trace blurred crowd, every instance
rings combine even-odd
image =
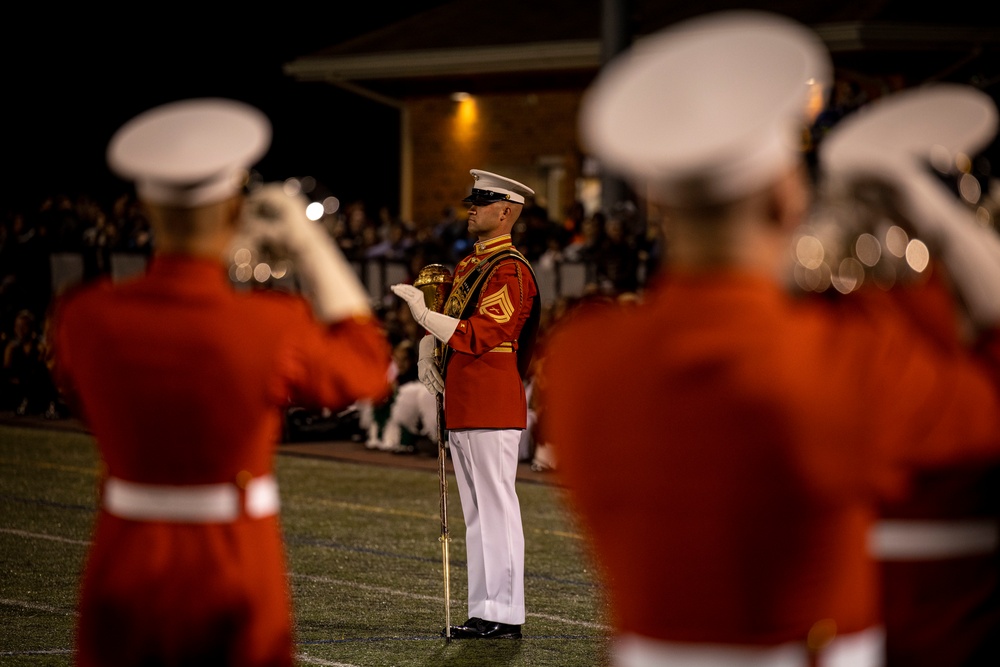
[[[58,419],[71,416],[50,379],[47,329],[49,309],[58,287],[54,286],[51,257],[55,253],[72,253],[82,258],[83,282],[110,275],[113,255],[123,253],[149,257],[155,245],[147,218],[132,194],[123,194],[106,204],[88,195],[47,197],[35,209],[7,211],[0,229],[0,347],[4,352],[3,375],[0,384],[0,411]],[[513,231],[514,243],[536,267],[553,268],[564,262],[578,263],[586,268],[586,288],[583,296],[555,298],[544,309],[542,331],[577,301],[594,298],[628,298],[641,292],[646,277],[655,271],[663,252],[656,226],[641,222],[633,205],[620,205],[610,212],[598,211],[588,214],[580,201],[570,203],[561,219],[553,219],[543,207],[530,201]],[[472,250],[463,209],[444,207],[438,219],[417,224],[401,219],[384,206],[375,210],[358,200],[323,218],[323,223],[348,258],[357,264],[382,260],[405,266],[408,282],[427,264],[438,263],[451,267]],[[404,303],[388,295],[374,304],[396,351],[404,382],[408,379],[408,366],[423,332],[414,323]],[[377,417],[388,415],[386,405]]]
[[[611,295],[639,290],[646,276],[659,264],[662,249],[657,226],[640,221],[636,208],[628,203],[618,206],[610,213],[600,210],[588,214],[582,202],[574,201],[566,209],[561,219],[553,219],[544,207],[529,201],[512,231],[513,243],[534,265],[550,267],[566,261],[584,264],[588,267],[588,291]],[[374,217],[369,215],[361,201],[348,206],[343,214],[327,217],[329,230],[349,259],[356,262],[378,259],[406,263],[411,279],[424,265],[438,263],[452,267],[472,251],[472,238],[468,235],[466,218],[454,206],[445,207],[437,220],[416,224],[401,219],[382,207]]]
[[[3,376],[0,380],[0,410],[57,417],[68,414],[47,379],[46,317],[56,289],[50,257],[53,253],[72,253],[82,258],[82,281],[111,274],[114,254],[149,256],[155,244],[147,218],[132,193],[119,193],[108,201],[85,194],[56,194],[41,198],[37,205],[5,211],[0,230],[0,347],[4,352]],[[558,296],[545,305],[544,322],[553,321],[580,299],[635,299],[641,294],[648,277],[655,273],[663,257],[663,245],[657,221],[645,219],[629,201],[607,210],[588,211],[581,201],[572,201],[557,219],[544,207],[529,199],[512,233],[514,244],[536,268],[554,269],[567,262],[584,267],[584,294],[570,297]],[[356,266],[378,260],[403,265],[409,281],[427,264],[439,263],[451,267],[472,250],[463,209],[446,205],[436,220],[404,221],[385,206],[375,207],[363,201],[352,201],[321,220],[345,254]],[[868,102],[868,95],[854,82],[838,81],[830,105],[812,129],[811,143],[815,145],[842,117]],[[406,339],[417,342],[406,312],[382,284],[387,297],[374,304],[396,344]]]

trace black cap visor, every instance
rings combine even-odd
[[[484,206],[499,201],[509,200],[510,196],[505,193],[496,192],[488,190],[477,189],[473,188],[469,196],[461,201],[478,206]]]

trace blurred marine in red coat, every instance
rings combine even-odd
[[[923,159],[935,144],[954,151],[952,130],[989,127],[997,112],[984,94],[961,87],[920,91],[912,107],[891,109],[894,130],[871,135],[846,127],[832,130],[822,162],[824,186],[849,196],[858,189],[880,192],[906,224],[932,248],[936,259],[916,284],[888,292],[872,285],[835,299],[791,293],[787,281],[793,243],[811,205],[811,190],[801,153],[802,137],[831,74],[826,49],[810,30],[779,16],[747,11],[697,17],[638,43],[604,68],[581,108],[581,134],[590,153],[662,207],[667,253],[665,268],[637,307],[601,307],[569,314],[546,345],[545,436],[557,452],[560,479],[591,543],[608,593],[616,637],[612,651],[615,667],[671,666],[867,667],[885,664],[879,566],[868,547],[881,498],[900,497],[910,471],[958,462],[983,467],[1000,457],[1000,238],[982,227],[924,167]],[[980,348],[960,344],[953,289],[980,329]]]
[[[288,403],[337,407],[362,399],[380,400],[388,390],[389,349],[359,282],[332,242],[305,214],[305,200],[285,194],[279,185],[263,185],[245,201],[241,191],[248,169],[270,146],[270,123],[258,110],[232,100],[207,99],[176,102],[141,114],[120,129],[107,149],[111,169],[136,183],[137,194],[149,212],[155,235],[154,255],[146,275],[120,285],[101,282],[82,287],[59,302],[55,317],[56,367],[59,384],[97,440],[102,465],[96,526],[83,577],[75,645],[78,665],[193,665],[272,666],[293,664],[292,610],[279,519],[279,493],[272,463]],[[236,292],[229,281],[225,253],[243,224],[288,247],[308,298],[273,292]]]

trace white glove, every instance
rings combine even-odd
[[[992,328],[1000,326],[1000,236],[994,231],[978,224],[974,214],[941,184],[914,164],[910,176],[904,179],[903,191],[906,195],[907,216],[918,230],[939,245],[941,256],[973,322],[981,327]]]
[[[433,396],[442,393],[444,389],[444,382],[435,357],[436,338],[431,335],[425,335],[418,344],[418,359],[417,363],[418,377],[421,382]]]
[[[926,163],[935,150],[944,150],[952,159],[959,154],[975,154],[995,138],[1000,117],[994,101],[981,91],[968,86],[955,84],[933,84],[894,94],[847,118],[820,144],[821,162],[827,175],[835,185],[869,178],[886,182],[895,189],[900,211],[943,262],[972,322],[981,327],[1000,327],[1000,235],[978,223],[974,214],[928,171]]]
[[[407,302],[415,321],[440,341],[447,343],[453,334],[459,323],[458,319],[431,310],[427,307],[421,290],[411,285],[403,284],[397,284],[389,287],[395,294]]]
[[[859,164],[854,166],[854,173],[860,174],[868,172],[887,181],[897,189],[900,212],[912,224],[920,238],[928,243],[939,255],[974,324],[986,328],[1000,327],[1000,234],[978,224],[975,215],[925,169],[907,156],[892,156],[873,152],[868,155],[856,155]]]
[[[280,183],[267,183],[249,194],[244,205],[245,234],[255,239],[284,245],[289,249],[296,270],[301,279],[303,292],[309,300],[318,319],[325,322],[336,322],[355,316],[370,316],[371,309],[369,297],[358,276],[339,248],[323,227],[306,216],[307,200],[301,195],[288,195]]]

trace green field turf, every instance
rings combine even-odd
[[[607,628],[600,588],[596,585],[584,545],[562,503],[558,486],[518,482],[526,541],[526,620],[523,640],[445,641],[439,634],[445,619],[438,473],[279,454],[277,466],[295,612],[297,664],[347,666],[586,666],[607,664]],[[77,585],[93,522],[97,462],[91,438],[83,433],[0,426],[0,665],[71,665]],[[450,477],[449,500],[451,611],[453,624],[467,617],[464,528],[454,479]]]

